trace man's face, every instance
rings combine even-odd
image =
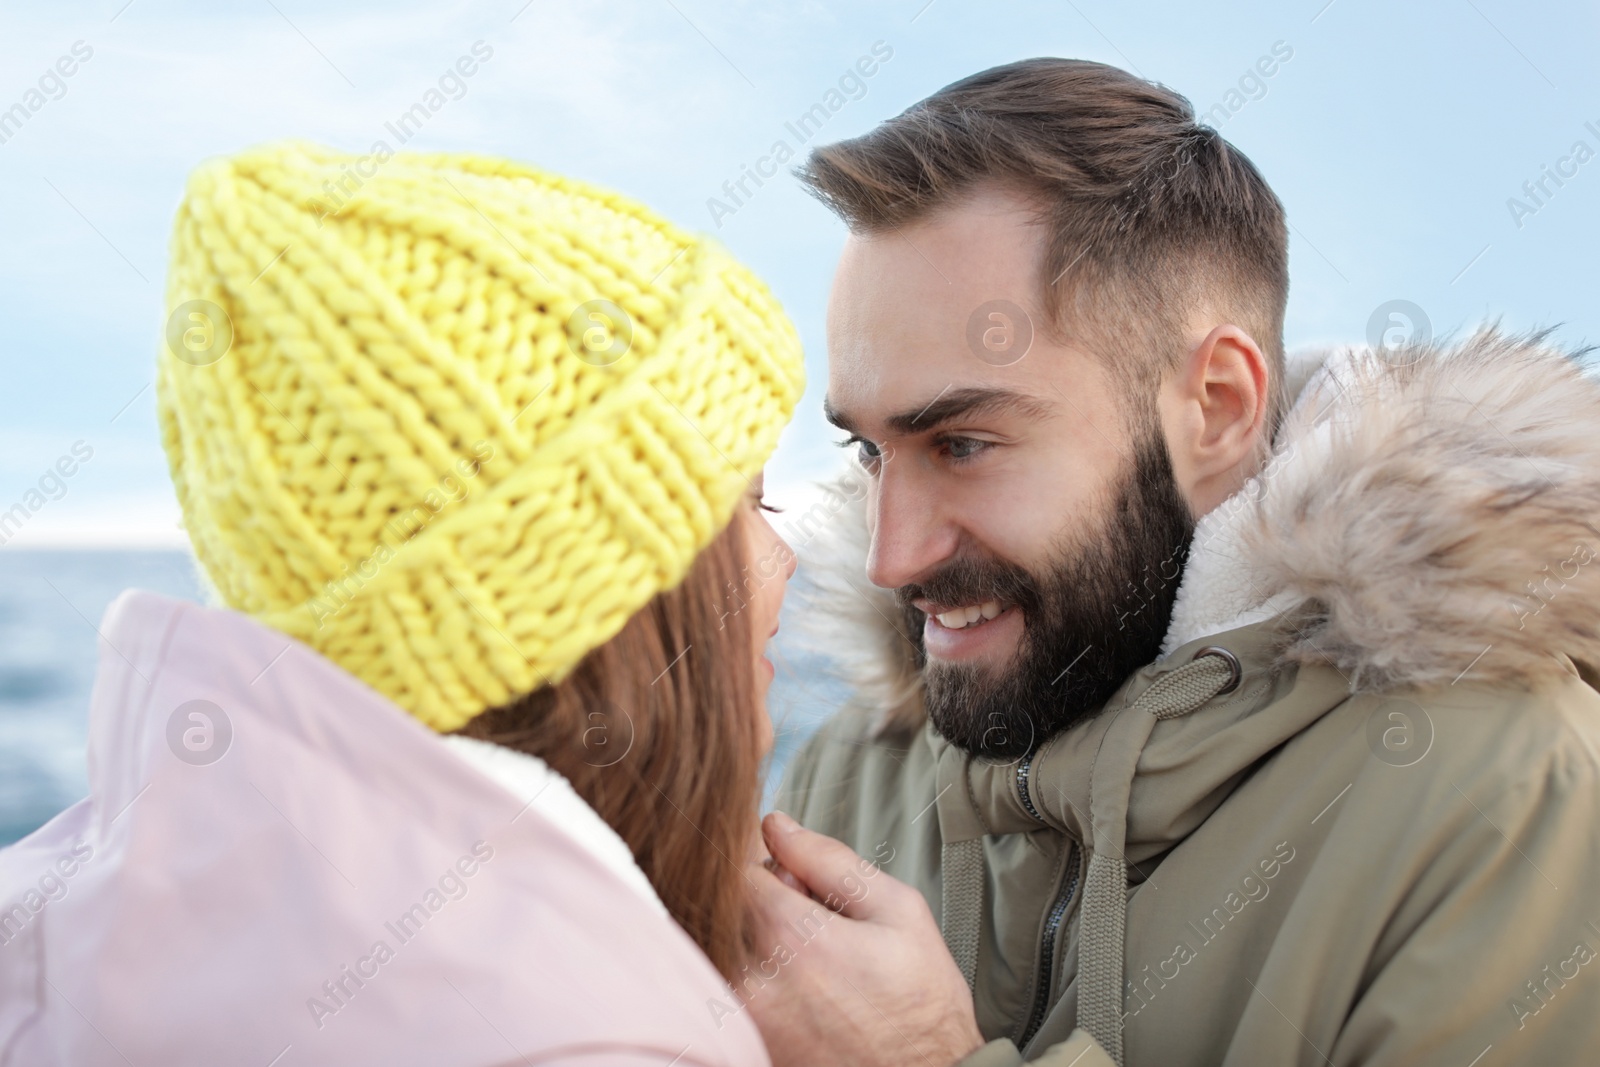
[[[899,593],[912,638],[924,651],[929,714],[942,735],[969,751],[997,758],[1016,757],[1096,709],[1127,675],[1156,656],[1194,522],[1173,478],[1163,434],[1155,418],[1129,420],[1108,371],[1086,351],[1044,337],[1038,267],[1043,234],[1020,199],[993,191],[980,193],[895,232],[849,238],[839,266],[829,309],[829,414],[851,437],[870,474],[868,579]]]

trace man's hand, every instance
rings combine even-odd
[[[775,1067],[858,1064],[873,1067],[947,1067],[983,1044],[969,991],[921,894],[883,872],[834,839],[804,829],[786,815],[774,812],[762,822],[766,845],[781,871],[776,874],[758,863],[749,868],[755,891],[757,958],[738,985],[766,1041]],[[791,887],[802,884],[810,896]]]

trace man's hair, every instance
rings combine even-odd
[[[1248,331],[1269,361],[1268,441],[1283,407],[1283,318],[1288,289],[1286,224],[1282,205],[1248,159],[1208,126],[1197,124],[1190,101],[1171,90],[1101,63],[1037,57],[988,70],[949,85],[863,136],[815,149],[798,173],[803,183],[857,232],[885,232],[922,218],[987,182],[1016,190],[1037,204],[1047,233],[1041,266],[1045,325],[1058,338],[1080,337],[1089,350],[1104,358],[1133,411],[1153,415],[1155,384],[1184,357],[1184,321],[1202,307]]]

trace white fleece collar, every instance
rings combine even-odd
[[[623,839],[576,792],[568,780],[538,757],[496,744],[455,734],[440,737],[446,747],[469,765],[542,814],[615,874],[664,915],[668,915],[664,905]]]
[[[1243,543],[1243,532],[1272,481],[1289,471],[1302,453],[1295,443],[1280,439],[1269,463],[1240,489],[1198,521],[1161,652],[1163,656],[1200,637],[1266,621],[1304,601],[1304,595],[1290,588],[1270,593],[1263,586]],[[1283,425],[1295,425],[1294,416],[1311,416],[1310,405],[1320,406],[1311,421],[1320,435],[1331,433],[1335,425],[1347,425],[1355,414],[1347,409],[1345,384],[1352,376],[1352,351],[1346,350],[1330,354],[1320,351],[1302,355],[1289,372],[1289,380],[1304,382]]]

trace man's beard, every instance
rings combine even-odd
[[[1131,467],[1115,490],[1113,505],[1095,527],[1058,552],[1047,574],[1037,577],[1015,564],[995,559],[958,558],[924,582],[896,590],[924,665],[925,702],[933,725],[944,739],[977,756],[1002,762],[1017,759],[1061,731],[1092,716],[1134,671],[1156,659],[1171,617],[1178,583],[1194,531],[1194,521],[1177,487],[1165,443],[1157,427],[1140,441]],[[911,603],[919,598],[943,605],[972,605],[995,599],[1022,612],[1024,632],[1012,660],[1002,668],[927,661],[922,638],[924,614]]]

